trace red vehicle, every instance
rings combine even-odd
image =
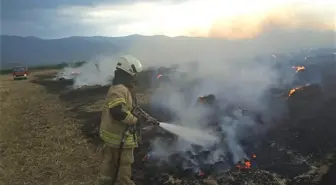
[[[20,66],[13,68],[13,73],[12,71],[13,77],[14,80],[21,79],[27,79],[29,74],[28,69],[28,68]]]

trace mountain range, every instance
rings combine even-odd
[[[233,40],[214,38],[186,37],[149,36],[133,35],[122,37],[104,37],[100,36],[84,37],[77,36],[57,39],[44,39],[30,36],[26,37],[19,36],[1,35],[1,68],[6,68],[18,65],[24,65],[28,66],[53,64],[65,62],[96,60],[101,56],[117,56],[115,55],[130,53],[148,62],[152,62],[173,60],[177,61],[202,59],[206,60],[209,56],[214,57],[226,57],[245,56],[273,52],[287,52],[297,49],[323,47],[335,47],[335,31],[318,31],[314,30],[284,31],[276,30],[251,39],[237,40]]]

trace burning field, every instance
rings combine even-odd
[[[193,149],[174,152],[164,157],[155,154],[152,150],[153,144],[151,140],[160,138],[160,144],[165,145],[175,138],[172,134],[152,131],[145,133],[143,146],[137,152],[134,167],[134,179],[139,184],[250,184],[300,184],[304,185],[313,184],[333,184],[331,176],[334,170],[336,139],[334,135],[333,126],[336,121],[334,113],[336,109],[336,96],[335,75],[328,73],[328,78],[324,78],[322,83],[303,84],[292,88],[282,90],[281,96],[276,97],[286,102],[288,109],[288,116],[272,120],[279,123],[270,125],[267,131],[257,134],[251,134],[242,138],[239,142],[246,155],[238,160],[232,160],[233,156],[227,155],[222,158],[211,163],[205,161],[217,151],[213,149],[197,149],[197,146],[192,145]],[[77,119],[81,120],[83,133],[89,138],[92,143],[99,147],[101,143],[98,137],[97,132],[100,116],[100,104],[109,86],[88,87],[72,90],[67,88],[72,85],[70,80],[54,81],[43,80],[41,76],[35,83],[45,86],[49,92],[58,94],[61,100],[66,103],[70,112],[75,113]],[[156,108],[150,106],[150,96],[153,91],[149,90],[145,92],[142,90],[137,93],[143,108],[159,119],[165,121],[171,119],[171,115],[163,114]],[[293,67],[297,74],[305,72],[305,67]]]
[[[282,103],[285,107],[287,112],[273,116],[269,116],[267,111],[253,110],[241,108],[243,113],[250,116],[257,125],[252,127],[246,126],[234,143],[228,139],[230,135],[226,128],[227,133],[222,143],[205,147],[194,144],[186,143],[177,136],[159,128],[152,130],[144,130],[143,145],[136,150],[134,169],[133,173],[135,182],[140,185],[246,185],[331,185],[336,183],[333,177],[336,173],[336,138],[335,133],[336,113],[336,66],[334,64],[317,69],[322,75],[318,83],[309,79],[305,73],[310,73],[310,66],[293,66],[293,72],[295,76],[295,82],[287,86],[276,87],[271,91],[264,95],[270,105],[268,109],[277,110]],[[81,145],[88,145],[98,151],[102,144],[98,136],[98,128],[100,120],[100,107],[109,86],[94,86],[72,89],[73,81],[68,79],[58,80],[53,80],[51,74],[46,75],[36,75],[36,79],[32,80],[31,85],[43,87],[47,93],[58,97],[61,102],[65,107],[65,114],[72,119],[76,120],[85,139],[88,143],[82,141]],[[140,87],[137,91],[137,95],[142,108],[161,121],[170,122],[176,118],[174,111],[170,111],[166,108],[160,108],[152,102],[157,90],[152,88],[144,88]],[[93,176],[97,175],[97,169],[99,165],[98,158],[96,163],[90,165]],[[179,150],[173,150],[172,146],[176,149],[177,140],[179,145]]]

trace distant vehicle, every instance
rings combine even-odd
[[[14,67],[13,70],[12,75],[13,73],[13,78],[14,80],[21,79],[27,79],[29,74],[28,69],[28,68],[21,66],[16,66],[18,67]]]

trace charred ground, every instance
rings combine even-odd
[[[336,170],[336,138],[335,134],[336,122],[336,75],[331,73],[324,73],[328,74],[323,78],[323,84],[306,86],[296,92],[292,96],[287,97],[289,88],[282,91],[289,107],[289,116],[283,119],[265,135],[251,138],[248,142],[249,152],[258,155],[252,168],[246,171],[237,170],[233,166],[231,171],[214,174],[211,169],[205,171],[204,176],[186,172],[180,169],[169,166],[159,168],[151,162],[143,162],[142,158],[147,154],[147,147],[143,146],[137,151],[134,178],[138,184],[168,185],[177,184],[181,185],[188,184],[234,185],[247,184],[269,185],[292,184],[300,185],[319,184],[331,185],[335,183],[334,178]],[[69,138],[74,137],[79,140],[78,144],[84,147],[79,151],[85,151],[86,147],[93,146],[93,150],[88,149],[87,155],[93,155],[89,159],[79,154],[78,161],[85,161],[92,164],[84,167],[73,166],[73,168],[91,168],[86,171],[87,177],[92,178],[96,175],[99,163],[95,150],[99,150],[101,143],[97,134],[100,117],[100,107],[108,87],[86,87],[79,89],[71,89],[72,80],[51,81],[52,74],[37,75],[29,82],[22,82],[22,84],[39,88],[43,93],[48,94],[49,99],[43,99],[42,103],[48,102],[51,98],[63,105],[58,108],[67,119],[71,119],[76,126],[69,128],[70,132],[76,133],[76,129],[80,130],[81,134],[69,136]],[[163,120],[168,119],[170,115],[162,115],[161,111],[151,109],[149,99],[151,91],[142,86],[138,91],[137,95],[143,108],[159,119]],[[22,179],[8,184],[19,184],[23,182],[30,182],[34,184],[42,184],[46,182],[41,179],[29,178],[22,175]],[[66,127],[67,122],[58,121],[53,124],[47,124],[48,127],[61,129]],[[70,167],[63,170],[63,174],[70,175],[75,172],[81,174],[77,170]],[[12,146],[2,145],[1,151],[4,155]],[[70,165],[72,161],[60,160],[61,165]],[[65,184],[59,182],[67,182],[57,179],[49,181],[58,184]],[[48,165],[54,168],[50,173],[58,171],[53,162]],[[23,155],[29,155],[22,152],[22,148],[18,147],[17,151]],[[34,124],[25,128],[33,129],[39,126]],[[27,174],[32,173],[32,169],[27,169]],[[48,158],[61,158],[58,156],[50,156]],[[146,140],[153,136],[145,135]],[[7,174],[6,178],[14,177]],[[24,138],[29,141],[29,135]],[[37,113],[30,113],[36,117]],[[84,178],[82,174],[78,178]],[[80,180],[73,182],[85,182]],[[52,114],[57,114],[56,110]],[[56,138],[61,136],[56,134]],[[18,169],[21,164],[17,164]],[[75,152],[72,157],[76,156]],[[31,111],[39,111],[33,109]]]
[[[330,176],[333,171],[333,164],[336,145],[336,139],[333,128],[335,127],[336,119],[336,96],[335,75],[326,72],[322,84],[312,84],[304,87],[294,93],[290,97],[284,96],[287,100],[287,104],[289,108],[289,117],[285,118],[265,135],[258,137],[251,138],[248,145],[250,151],[258,155],[253,168],[247,171],[238,171],[233,167],[231,171],[218,174],[212,174],[211,168],[207,171],[206,175],[201,177],[196,174],[186,172],[181,169],[173,168],[170,165],[165,168],[159,168],[155,165],[141,160],[147,152],[145,146],[138,151],[137,160],[135,164],[135,178],[137,182],[147,184],[238,184],[251,183],[260,184],[334,184],[330,180]],[[74,114],[76,119],[81,120],[82,126],[82,131],[94,144],[99,145],[100,141],[97,135],[97,130],[100,118],[100,104],[104,97],[108,87],[90,87],[74,90],[68,89],[72,82],[68,80],[58,81],[53,81],[45,80],[45,77],[40,76],[34,83],[44,85],[49,92],[59,95],[60,100],[66,103],[68,111]],[[150,90],[144,93],[143,88],[138,93],[138,97],[141,97],[142,107],[152,114],[155,117],[163,119],[167,118],[156,110],[151,110],[149,102]],[[288,88],[283,93],[287,94]],[[301,76],[305,76],[302,72]]]

